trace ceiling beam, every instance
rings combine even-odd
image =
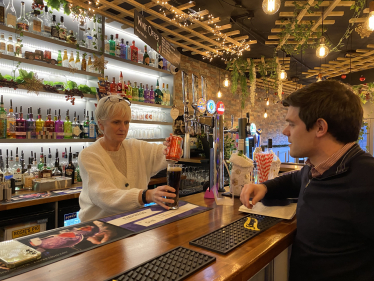
[[[288,18],[293,17],[295,16],[293,12],[280,12],[279,16]],[[312,13],[307,13],[303,16],[306,17],[313,17],[322,16],[322,12],[310,12]],[[335,12],[330,12],[328,16],[344,16],[344,11],[333,11]]]
[[[349,7],[355,4],[355,1],[343,1],[337,5],[340,7]],[[323,7],[325,7],[330,6],[333,1],[324,1],[318,6]],[[285,1],[285,7],[295,7],[295,5],[294,1]],[[304,1],[297,1],[295,2],[299,5],[304,5],[308,2]],[[318,2],[319,1],[315,1],[310,5],[312,6],[316,5]]]
[[[276,20],[275,23],[277,25],[286,25],[291,22],[287,20],[281,21],[283,20]],[[335,24],[335,20],[326,20],[325,22],[324,20],[324,25],[331,25]],[[300,21],[299,23],[303,24],[307,24],[311,23],[313,24],[316,22],[314,21]]]

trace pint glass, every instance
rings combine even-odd
[[[182,171],[182,165],[180,164],[168,164],[167,173],[167,185],[174,188],[175,190],[176,197],[171,198],[167,198],[174,200],[174,203],[166,203],[166,206],[170,207],[171,210],[175,210],[179,208],[178,204],[179,198],[179,192],[181,179]]]

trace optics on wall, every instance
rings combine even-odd
[[[323,36],[321,36],[320,41],[320,46],[317,48],[316,53],[317,57],[320,58],[324,58],[328,55],[329,51],[329,49],[325,44],[325,37]]]
[[[283,81],[287,79],[287,74],[282,66],[282,69],[280,73],[279,74],[279,78],[282,82]]]
[[[223,86],[227,88],[228,87],[230,86],[230,81],[228,77],[228,74],[225,74],[225,79],[223,83]]]
[[[366,29],[371,30],[369,31],[374,31],[374,1],[371,1],[369,5],[369,14],[368,18],[366,22]]]
[[[267,111],[266,113],[266,109],[265,108],[264,118],[267,118],[268,116]]]
[[[262,4],[262,6],[263,10],[266,14],[271,15],[275,14],[279,10],[281,3],[281,1],[279,0],[264,0]]]

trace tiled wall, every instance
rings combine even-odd
[[[262,144],[266,144],[268,138],[273,138],[273,145],[287,144],[287,138],[281,133],[286,124],[285,117],[287,110],[279,103],[273,103],[279,100],[273,93],[269,94],[270,100],[270,105],[266,106],[264,99],[268,96],[263,89],[256,89],[257,95],[255,105],[251,107],[249,97],[244,110],[241,110],[240,102],[237,95],[232,95],[230,87],[226,88],[222,87],[225,74],[229,74],[229,72],[215,67],[207,63],[196,60],[182,55],[180,69],[188,73],[189,79],[189,83],[188,87],[191,94],[191,77],[192,73],[200,77],[202,75],[207,78],[207,98],[215,101],[222,100],[225,105],[225,127],[231,127],[231,114],[235,116],[234,126],[237,126],[237,118],[246,117],[246,112],[250,112],[250,121],[255,123],[257,127],[263,129],[262,138]],[[174,84],[175,106],[180,110],[180,114],[183,114],[182,80],[181,75],[181,70],[174,76]],[[216,95],[219,87],[219,79],[221,82],[221,89],[223,96],[219,100]],[[266,107],[268,116],[266,119],[263,117]],[[199,91],[201,90],[200,81],[199,79]],[[189,112],[193,112],[191,108]]]

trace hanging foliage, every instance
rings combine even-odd
[[[374,103],[374,82],[370,83],[352,86],[352,89],[354,93],[360,97],[362,104],[366,104],[368,101],[372,103]]]
[[[251,62],[252,80],[250,82],[250,92],[251,104],[253,107],[255,103],[256,87],[256,67],[252,59]]]
[[[248,92],[247,80],[246,73],[249,69],[250,65],[246,59],[239,58],[228,63],[228,65],[226,69],[231,69],[231,90],[234,95],[236,94],[239,85],[240,85],[241,91],[239,94],[241,101],[241,108],[244,109],[245,105],[245,101],[247,98],[249,93]],[[250,70],[249,73],[249,81],[253,80],[252,76],[253,74]]]

